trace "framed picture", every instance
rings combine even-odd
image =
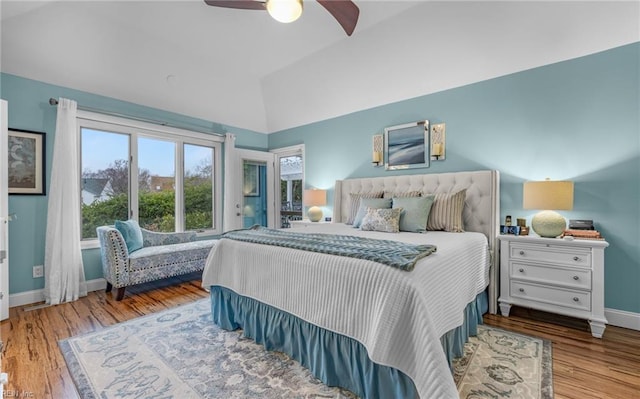
[[[245,163],[243,170],[243,190],[244,196],[251,197],[256,197],[260,195],[259,178],[259,165],[249,163]]]
[[[385,166],[386,170],[394,170],[429,167],[429,120],[416,122],[385,128]]]
[[[32,195],[45,195],[45,133],[13,129],[8,129],[8,178],[9,194]]]

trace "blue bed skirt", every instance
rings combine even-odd
[[[390,398],[404,399],[419,398],[413,380],[395,368],[376,364],[370,360],[365,347],[354,339],[326,330],[302,320],[288,313],[250,298],[242,296],[229,289],[218,286],[211,286],[211,303],[214,322],[222,328],[229,330],[243,329],[244,336],[250,338],[263,345],[268,350],[280,351],[288,354],[307,368],[319,379],[329,386],[338,386],[348,389],[362,398]],[[441,343],[451,365],[451,360],[462,355],[464,344],[470,336],[477,335],[477,326],[482,323],[482,316],[488,309],[486,293],[482,293],[465,308],[465,322],[461,326],[450,331],[441,338]]]

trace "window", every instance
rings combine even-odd
[[[209,135],[86,112],[79,112],[78,121],[81,139],[82,203],[82,240],[96,240],[96,227],[111,224],[116,220],[136,219],[143,228],[154,231],[166,232],[195,230],[199,232],[216,233],[219,225],[217,209],[221,209],[222,198],[216,194],[221,177],[220,153],[222,138],[214,135]]]
[[[175,163],[176,143],[174,142],[146,137],[138,137],[138,220],[141,227],[152,231],[167,232],[176,231],[176,218],[175,199],[176,193],[175,180]]]
[[[82,225],[82,238],[96,238],[95,228],[102,225],[114,224],[114,220],[127,220],[129,213],[129,164],[127,160],[129,156],[129,135],[88,128],[82,128],[81,135],[82,171],[81,175]]]
[[[212,217],[214,207],[213,196],[213,159],[214,153],[213,149],[209,147],[189,144],[184,144],[184,217],[187,230],[205,230],[213,228]]]

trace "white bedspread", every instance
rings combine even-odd
[[[399,369],[412,378],[421,398],[458,398],[457,391],[439,339],[446,332],[462,324],[464,308],[488,285],[489,259],[487,238],[481,233],[454,233],[438,232],[393,234],[376,232],[365,232],[343,224],[331,223],[297,229],[296,231],[307,232],[362,235],[367,237],[437,245],[437,252],[420,260],[411,273],[370,261],[222,239],[210,254],[203,275],[203,286],[219,285],[290,313],[308,322],[355,339],[366,347],[370,357],[374,362]]]

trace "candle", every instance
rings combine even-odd
[[[433,146],[432,151],[432,155],[437,156],[442,156],[443,152],[443,144],[441,143],[434,143]]]
[[[372,155],[372,162],[376,163],[380,163],[381,161],[381,153],[377,151],[374,151]]]

